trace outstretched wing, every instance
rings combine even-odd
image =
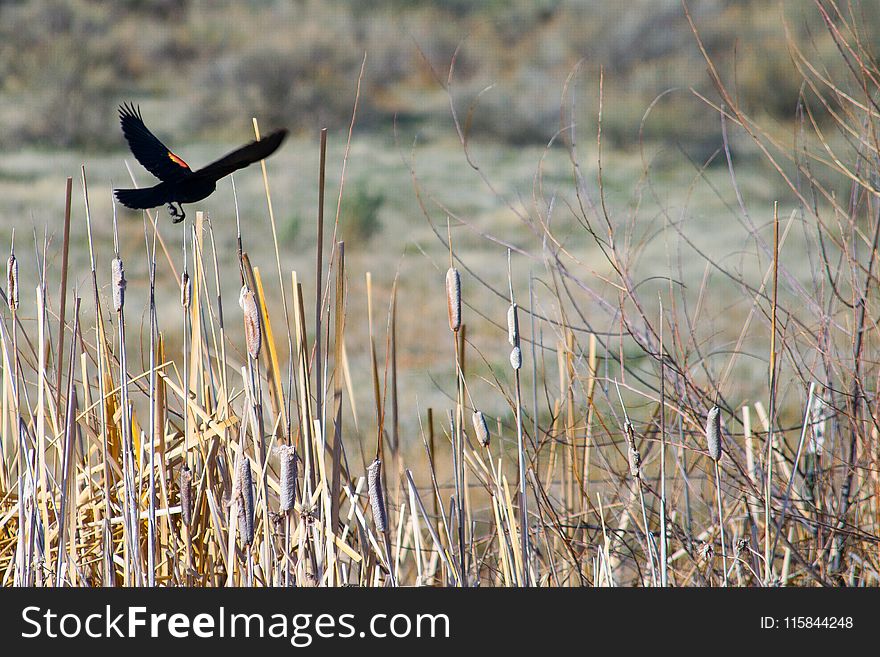
[[[217,180],[237,170],[266,158],[278,149],[288,133],[285,128],[272,133],[257,141],[252,142],[230,153],[197,171],[193,175],[202,178]]]
[[[132,152],[137,160],[153,175],[163,181],[173,182],[179,181],[192,173],[188,165],[178,156],[171,151],[145,127],[139,108],[126,104],[119,107],[120,120],[123,132]]]
[[[114,193],[118,201],[130,209],[146,209],[159,206],[169,202],[166,194],[164,190],[165,185],[160,184],[154,187],[131,189],[115,189]]]

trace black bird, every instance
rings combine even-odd
[[[135,158],[151,173],[162,181],[153,187],[133,189],[114,189],[115,197],[125,206],[132,209],[144,209],[167,205],[173,224],[185,219],[182,203],[192,203],[205,199],[215,191],[217,181],[239,169],[266,158],[280,146],[289,131],[285,129],[277,130],[230,153],[216,161],[196,171],[192,171],[186,162],[170,150],[145,127],[139,108],[126,104],[119,107],[120,120],[123,133]]]

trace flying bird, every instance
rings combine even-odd
[[[147,170],[162,182],[152,187],[132,189],[115,189],[114,194],[121,203],[130,209],[144,209],[167,205],[173,223],[178,223],[186,217],[182,204],[198,202],[206,198],[215,191],[217,181],[237,170],[264,159],[276,151],[287,135],[287,129],[277,130],[234,151],[194,172],[185,161],[165,146],[144,124],[139,108],[124,103],[119,109],[122,131],[134,156]]]

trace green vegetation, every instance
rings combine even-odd
[[[380,192],[375,192],[362,182],[355,185],[343,201],[342,213],[340,218],[341,228],[341,234],[345,240],[357,242],[367,242],[381,230],[382,225],[380,217],[380,211],[385,203],[385,196]]]

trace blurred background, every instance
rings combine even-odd
[[[625,204],[647,158],[667,174],[725,160],[717,156],[722,139],[714,89],[680,0],[436,0],[302,0],[235,2],[188,0],[122,0],[112,3],[83,0],[1,0],[0,17],[0,227],[20,221],[24,230],[53,223],[63,204],[60,181],[86,163],[101,186],[129,179],[123,160],[130,157],[118,126],[116,107],[122,102],[139,103],[149,127],[196,167],[252,136],[251,117],[257,117],[266,129],[284,124],[296,137],[284,150],[285,186],[281,238],[290,245],[314,235],[303,227],[315,215],[315,144],[320,127],[331,129],[331,150],[346,140],[361,66],[366,55],[353,147],[362,157],[352,159],[344,210],[348,235],[362,243],[383,233],[398,251],[420,236],[409,228],[420,213],[404,160],[416,144],[430,154],[420,171],[443,189],[461,186],[464,197],[469,181],[459,176],[462,154],[451,118],[450,103],[466,118],[469,136],[498,167],[489,172],[502,188],[528,189],[543,148],[552,143],[546,169],[552,173],[554,158],[567,159],[559,134],[573,122],[586,165],[593,161],[599,101],[599,73],[604,70],[603,149],[616,166],[608,173],[611,191],[619,181]],[[845,66],[813,3],[764,0],[696,0],[688,4],[705,48],[726,80],[735,80],[739,104],[769,131],[791,136],[802,79],[792,63],[791,43],[809,50],[809,57],[837,73]],[[857,3],[858,21],[867,34],[876,34],[880,21],[880,3]],[[740,164],[747,166],[755,148],[734,130],[729,138]],[[484,199],[457,208],[479,219],[498,209],[497,199]],[[760,179],[759,199],[778,198],[779,192]],[[109,196],[100,194],[98,209],[109,210]],[[405,229],[390,231],[406,216]]]
[[[241,117],[259,116],[268,123],[284,123],[300,133],[349,125],[355,83],[364,53],[368,53],[358,124],[360,132],[389,130],[395,117],[400,125],[434,134],[448,129],[449,107],[441,86],[456,48],[455,83],[464,101],[491,84],[475,116],[474,134],[508,144],[544,144],[557,132],[562,85],[579,61],[590,92],[578,101],[580,117],[596,117],[598,70],[605,67],[606,133],[609,144],[628,148],[638,140],[640,120],[651,101],[669,90],[711,91],[703,61],[679,0],[634,0],[624,3],[601,0],[360,0],[356,2],[304,0],[236,2],[185,0],[123,0],[111,3],[82,0],[0,1],[0,120],[3,150],[29,146],[90,150],[119,148],[120,140],[114,124],[114,106],[131,99],[165,116],[153,120],[178,141],[227,137]],[[708,52],[727,74],[735,64],[740,99],[746,106],[781,121],[791,120],[801,82],[792,65],[786,36],[821,51],[834,48],[812,3],[759,0],[696,0],[688,4]],[[646,133],[647,139],[681,143],[696,154],[710,153],[718,141],[715,113],[686,94],[674,93],[657,107]],[[858,6],[861,24],[869,32],[880,23],[880,6],[870,1]]]

